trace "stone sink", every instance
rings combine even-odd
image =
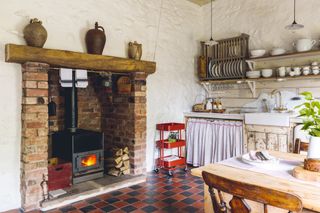
[[[289,127],[290,125],[290,118],[295,117],[294,113],[280,113],[273,112],[269,113],[246,113],[245,116],[245,121],[244,119],[245,124],[258,125],[276,126]]]

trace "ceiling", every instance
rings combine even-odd
[[[212,0],[186,0],[192,2],[201,6],[202,6],[210,2]]]

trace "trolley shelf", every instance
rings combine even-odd
[[[185,124],[181,123],[161,123],[163,124],[158,124],[156,125],[156,129],[162,131],[169,131],[184,130],[185,128]]]
[[[185,163],[185,159],[186,158],[173,155],[169,155],[171,156],[167,156],[163,159],[159,159],[159,161],[162,161],[163,165],[168,168],[173,167],[180,165],[184,165]],[[166,162],[166,158],[170,158],[171,157],[175,157],[179,158],[177,160],[167,161]]]
[[[157,145],[159,148],[170,149],[180,147],[184,147],[186,145],[186,141],[185,140],[181,140],[179,139],[175,142],[170,142],[167,140],[162,141],[160,140],[157,141]]]
[[[159,132],[159,140],[155,141],[157,147],[159,152],[159,158],[155,161],[157,161],[155,171],[158,173],[160,169],[168,170],[168,176],[172,176],[176,166],[185,166],[185,170],[187,173],[187,167],[186,163],[185,154],[183,154],[183,150],[185,152],[186,141],[182,135],[182,131],[185,131],[185,123],[176,123],[173,122],[169,123],[165,123],[157,124],[156,127]],[[177,154],[173,154],[166,156],[164,151],[176,148]],[[170,132],[168,139],[165,136],[165,132]],[[170,134],[174,134],[174,137],[170,137]],[[168,142],[172,140],[177,140],[174,142]]]

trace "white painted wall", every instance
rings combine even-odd
[[[152,169],[154,148],[155,130],[155,124],[160,122],[175,121],[183,121],[183,111],[189,111],[194,101],[194,97],[200,90],[196,83],[195,62],[201,30],[201,8],[189,2],[182,0],[73,0],[66,1],[41,0],[14,0],[1,3],[0,12],[0,94],[1,98],[0,109],[0,211],[16,208],[20,206],[19,180],[20,172],[20,121],[21,89],[21,74],[20,66],[15,64],[8,64],[4,62],[4,45],[8,43],[25,44],[22,34],[23,27],[28,23],[30,18],[38,17],[42,21],[48,32],[48,40],[44,47],[77,51],[85,51],[84,38],[86,31],[94,26],[94,22],[98,21],[107,31],[107,41],[104,54],[122,57],[126,57],[126,48],[129,41],[137,40],[143,44],[143,60],[157,61],[157,72],[149,77],[147,82],[148,94],[147,155],[146,159],[148,170]],[[160,7],[162,7],[162,14],[159,22]],[[159,35],[158,28],[160,22]]]
[[[320,16],[316,8],[320,8],[320,1],[316,0],[297,0],[297,22],[306,26],[305,28],[297,31],[289,31],[284,28],[287,25],[292,23],[293,19],[293,0],[235,0],[215,0],[213,4],[213,35],[214,39],[220,39],[239,35],[241,33],[246,33],[250,35],[250,49],[265,49],[270,50],[274,47],[283,47],[289,51],[293,49],[292,43],[297,39],[302,38],[310,38],[319,40],[320,36],[320,28],[319,30]],[[275,89],[281,88],[298,94],[303,91],[312,91],[316,97],[320,97],[320,80],[303,81],[271,82],[257,83],[257,95],[263,92],[268,93]],[[219,91],[217,96],[223,97],[222,101],[225,107],[232,109],[238,109],[246,104],[255,100],[252,97],[249,89],[244,89],[234,85],[234,88]],[[204,28],[204,33],[202,39],[208,38],[210,34],[210,3],[202,8]]]

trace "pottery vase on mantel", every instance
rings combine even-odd
[[[130,59],[141,60],[142,52],[142,44],[140,44],[135,41],[133,42],[129,42],[128,51],[128,55]]]
[[[106,42],[106,38],[105,31],[103,27],[98,25],[98,22],[95,22],[95,28],[93,29],[91,29],[86,33],[85,40],[88,54],[95,54],[102,55],[104,47]]]
[[[309,143],[308,152],[307,158],[310,159],[320,159],[320,137],[316,137],[312,136],[311,135]]]
[[[43,26],[41,21],[36,18],[32,19],[31,19],[29,24],[25,27],[23,31],[24,37],[28,46],[37,47],[43,47],[47,39],[47,32],[45,28]]]

